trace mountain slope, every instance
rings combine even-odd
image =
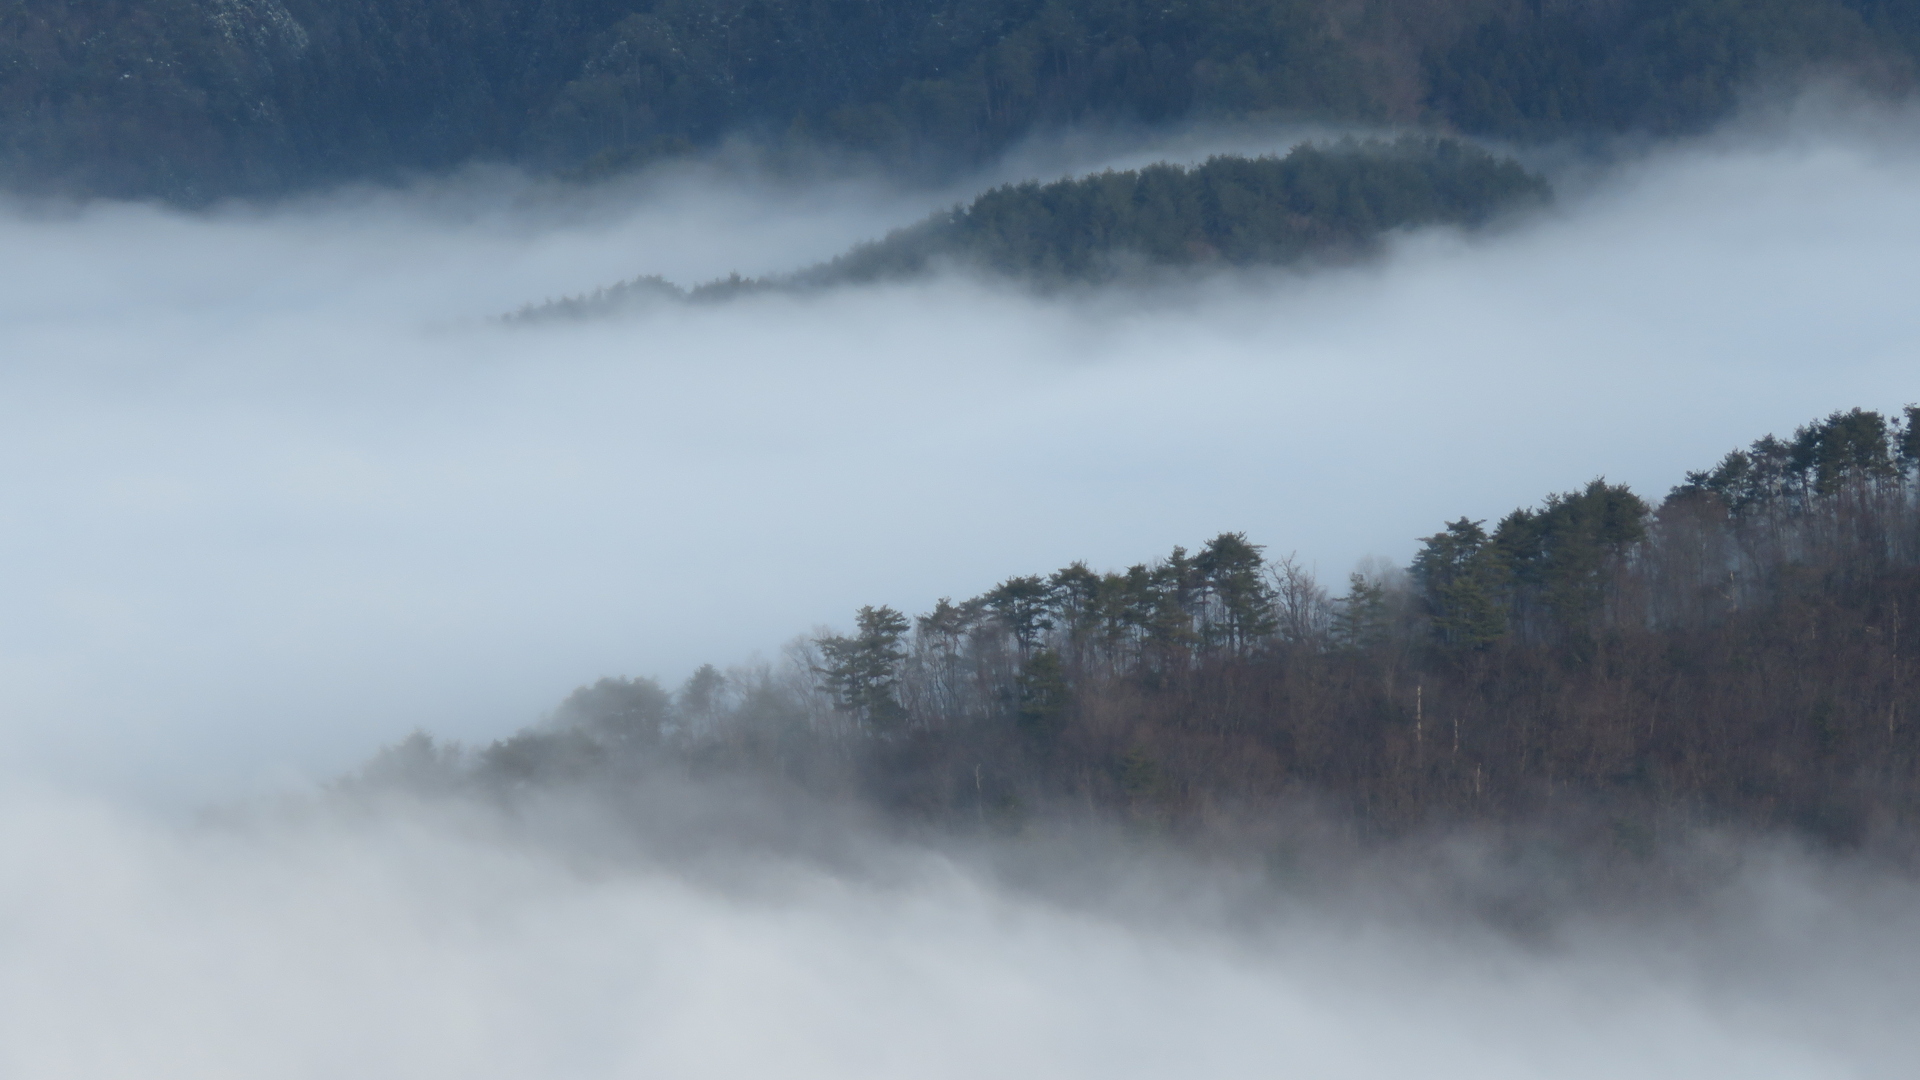
[[[197,200],[496,159],[543,169],[611,170],[744,133],[777,148],[861,154],[892,168],[938,172],[977,163],[1027,135],[1063,125],[1277,117],[1411,124],[1522,138],[1693,130],[1728,113],[1744,86],[1831,72],[1889,91],[1912,84],[1920,20],[1893,0],[1630,0],[1617,4],[1296,0],[912,0],[892,3],[773,0],[12,0],[0,5],[0,180],[17,189]]]

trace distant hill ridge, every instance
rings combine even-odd
[[[197,202],[455,167],[478,159],[594,176],[745,135],[778,154],[846,153],[893,170],[947,176],[990,159],[1023,138],[1062,127],[1274,119],[1380,124],[1522,139],[1697,131],[1728,114],[1750,87],[1834,75],[1891,94],[1911,91],[1920,52],[1920,7],[1909,0],[1121,0],[918,0],[821,4],[782,0],[6,0],[0,3],[0,185],[12,190]]]
[[[996,187],[973,200],[797,273],[764,279],[732,277],[684,290],[656,276],[641,277],[591,294],[523,309],[515,318],[592,315],[661,300],[713,300],[756,291],[806,289],[912,278],[948,266],[1046,284],[1101,283],[1170,267],[1288,265],[1308,258],[1365,255],[1391,230],[1433,225],[1480,226],[1499,214],[1544,202],[1551,194],[1548,183],[1513,162],[1456,140],[1410,136],[1394,140],[1346,140],[1328,145],[1301,144],[1282,157],[1215,156],[1194,167],[1165,163],[1043,183],[1034,181]]]

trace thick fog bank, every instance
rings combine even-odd
[[[1913,365],[1920,315],[1909,294],[1920,233],[1920,162],[1911,115],[1833,124],[1830,116],[1682,145],[1568,186],[1555,209],[1495,234],[1409,236],[1381,263],[1314,274],[1223,278],[1192,288],[1044,300],[965,280],[762,299],[600,322],[505,328],[488,319],[519,304],[653,271],[681,280],[794,268],[927,212],[927,198],[851,181],[796,191],[716,172],[667,174],[567,204],[498,177],[403,195],[364,192],[281,208],[187,216],[116,204],[0,217],[0,454],[0,560],[0,745],[11,768],[81,782],[189,791],[334,770],[417,725],[471,740],[502,734],[600,674],[681,676],[704,659],[725,663],[873,602],[913,610],[1076,559],[1117,567],[1233,529],[1338,579],[1365,554],[1402,560],[1446,518],[1490,518],[1601,474],[1653,495],[1735,446],[1841,406],[1890,407],[1920,396]]]
[[[976,862],[869,838],[851,866],[720,852],[702,872],[636,848],[576,843],[563,854],[489,815],[406,805],[308,807],[199,827],[168,827],[71,799],[15,793],[0,806],[0,1073],[25,1080],[274,1077],[460,1078],[1037,1076],[1378,1077],[1894,1077],[1907,1075],[1917,1043],[1907,1014],[1920,980],[1912,884],[1758,848],[1712,889],[1664,913],[1569,915],[1544,937],[1514,938],[1418,892],[1302,896],[1269,885],[1210,908],[1213,881],[1187,867],[1131,856],[1137,895],[1057,902],[1001,885]],[[578,839],[592,822],[573,817],[560,824]]]

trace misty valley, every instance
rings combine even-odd
[[[1902,0],[1206,0],[1168,5],[1021,0],[802,5],[776,0],[12,0],[0,12],[0,828],[0,1076],[8,1079],[1034,1077],[1898,1078],[1912,1074],[1920,962],[1920,234],[1920,9]]]

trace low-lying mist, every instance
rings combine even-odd
[[[520,801],[509,814],[460,803],[342,795],[184,827],[57,797],[13,794],[0,809],[0,1070],[18,1078],[431,1077],[1051,1076],[1552,1077],[1893,1077],[1906,1075],[1915,1045],[1905,1012],[1918,986],[1913,883],[1787,849],[1704,839],[1693,886],[1638,904],[1566,903],[1516,925],[1474,901],[1552,890],[1553,852],[1490,853],[1466,840],[1382,854],[1322,883],[1313,861],[1233,864],[1157,853],[1138,836],[1031,835],[940,847],[887,836],[848,814],[672,785],[625,817],[570,798]]]
[[[803,266],[948,201],[852,178],[796,190],[716,167],[662,173],[569,200],[499,175],[194,216],[128,205],[14,208],[0,223],[10,255],[0,296],[0,439],[5,439],[4,736],[11,770],[114,790],[217,791],[330,774],[415,726],[480,740],[519,726],[578,684],[607,673],[680,678],[698,662],[735,660],[872,602],[916,611],[1014,574],[1077,560],[1113,567],[1232,528],[1337,580],[1362,555],[1405,561],[1417,538],[1459,514],[1485,518],[1600,474],[1654,495],[1734,445],[1828,409],[1914,397],[1910,355],[1920,329],[1905,283],[1920,231],[1920,168],[1908,113],[1852,119],[1813,109],[1561,180],[1557,207],[1493,235],[1411,234],[1379,262],[1317,273],[1225,276],[1170,290],[1101,292],[1044,300],[968,279],[777,298],[569,325],[502,327],[493,317],[524,302],[650,272],[686,281]]]

